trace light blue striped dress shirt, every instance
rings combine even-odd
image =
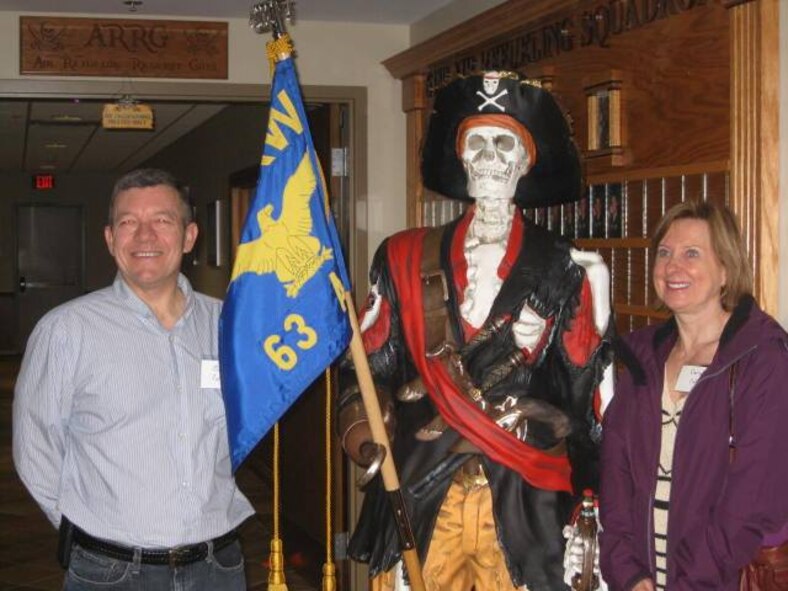
[[[182,274],[177,283],[186,297],[185,312],[170,332],[162,327],[149,307],[137,297],[118,275],[112,286],[70,301],[45,315],[31,334],[15,390],[13,417],[13,449],[15,464],[20,477],[53,524],[57,526],[62,513],[89,534],[123,544],[148,548],[169,547],[203,541],[226,533],[253,513],[250,503],[236,487],[231,471],[223,401],[220,389],[201,382],[203,360],[218,360],[218,323],[221,301],[195,292]]]

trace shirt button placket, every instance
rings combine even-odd
[[[185,490],[189,488],[189,482],[190,474],[188,460],[189,456],[187,432],[187,421],[186,423],[187,411],[186,406],[187,402],[184,398],[183,375],[184,369],[179,362],[177,339],[174,334],[170,334],[168,338],[171,352],[177,402],[177,406],[179,410],[177,419],[178,423],[177,436],[177,444],[176,455],[179,459],[179,464],[178,468],[182,479],[180,483],[182,489]]]

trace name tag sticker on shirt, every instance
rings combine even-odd
[[[201,374],[200,387],[203,389],[216,389],[221,387],[219,361],[215,360],[203,359],[201,365]]]
[[[689,392],[694,386],[706,369],[706,366],[690,365],[684,365],[681,369],[674,389],[679,392]]]

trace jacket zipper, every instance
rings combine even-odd
[[[678,443],[682,432],[682,427],[685,422],[683,419],[693,402],[689,395],[695,390],[702,381],[718,376],[726,371],[728,368],[753,351],[758,348],[757,344],[751,347],[713,373],[707,375],[705,371],[693,386],[687,396],[687,401],[681,413],[682,417],[679,422],[676,432],[673,455],[671,463],[671,486],[669,498],[669,506],[673,504],[674,488],[673,484],[676,480],[677,474],[675,463],[675,457],[676,451],[679,447]],[[670,557],[670,550],[667,546],[667,539],[666,541],[666,554]],[[668,517],[668,536],[670,529],[670,514]],[[652,505],[655,498],[656,488],[656,483],[652,500]],[[656,571],[655,562],[655,555],[653,555],[654,568]],[[651,513],[653,519],[653,506]],[[654,536],[650,536],[650,539]]]
[[[704,372],[698,380],[693,387],[693,391],[698,384],[707,379],[718,376],[725,371],[732,365],[759,347],[757,344],[744,351],[737,357],[730,361],[713,373],[708,375]],[[677,431],[677,438],[678,436],[678,429]]]
[[[661,404],[660,402],[657,416],[658,428],[658,435],[659,439],[656,448],[656,453],[653,459],[654,471],[654,478],[651,495],[649,497],[649,504],[646,517],[647,547],[651,575],[654,582],[656,582],[656,554],[654,540],[654,509],[656,493],[656,489],[658,485],[658,477],[660,456],[661,440],[661,432],[660,428],[661,422]],[[663,368],[661,381],[660,394],[664,388],[665,374]]]

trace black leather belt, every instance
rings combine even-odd
[[[141,563],[157,565],[168,565],[172,567],[182,566],[202,560],[208,556],[209,548],[209,541],[195,544],[176,547],[168,549],[141,549]],[[73,534],[73,541],[84,549],[96,552],[105,556],[119,560],[130,562],[134,562],[135,548],[119,545],[96,538],[75,527]],[[234,529],[227,533],[210,541],[215,552],[229,545],[237,540],[237,533]]]

